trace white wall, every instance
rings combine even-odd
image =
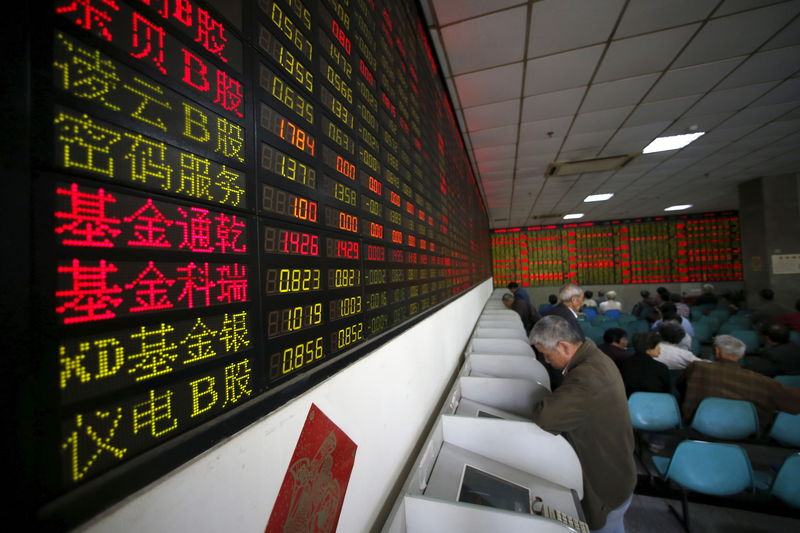
[[[84,525],[80,530],[91,532],[162,532],[167,531],[263,533],[311,403],[315,404],[357,444],[358,448],[338,527],[341,532],[369,531],[385,502],[396,497],[391,492],[427,424],[439,409],[438,402],[458,367],[460,357],[479,314],[492,290],[491,279],[477,287],[394,339],[309,391]]]

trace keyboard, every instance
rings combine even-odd
[[[590,531],[587,524],[577,518],[562,512],[538,501],[536,501],[534,509],[534,513],[548,519],[558,521],[579,533],[590,533]],[[541,506],[541,510],[539,510],[539,506]]]

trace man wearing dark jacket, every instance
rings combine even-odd
[[[584,495],[582,506],[591,530],[604,528],[612,532],[622,527],[624,514],[630,504],[637,477],[633,454],[634,438],[623,383],[618,370],[612,360],[597,349],[593,341],[580,337],[566,319],[556,316],[546,316],[536,323],[531,333],[531,340],[549,363],[564,374],[564,381],[560,387],[541,401],[534,409],[532,421],[550,433],[561,434],[570,442],[580,461],[583,473]]]
[[[585,336],[578,320],[578,314],[583,305],[584,299],[584,292],[581,287],[575,284],[566,284],[561,287],[558,295],[560,303],[545,314],[559,316],[567,320],[583,340]]]
[[[505,293],[502,297],[502,301],[507,308],[513,310],[518,313],[523,323],[525,329],[526,335],[529,334],[534,323],[540,318],[539,314],[528,306],[524,299],[516,297],[510,293]]]
[[[657,361],[660,351],[659,343],[661,339],[658,333],[652,332],[642,332],[634,335],[633,344],[636,353],[618,364],[628,398],[633,392],[670,392],[670,381],[669,370],[667,366]]]

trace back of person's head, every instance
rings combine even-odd
[[[617,294],[614,290],[606,292],[606,295],[607,299],[612,300],[616,299],[617,295]]]
[[[539,345],[549,350],[554,350],[559,342],[567,342],[571,344],[581,344],[583,340],[580,335],[567,320],[562,317],[555,315],[548,315],[537,321],[532,330],[530,336],[531,343],[535,345]]]
[[[764,329],[764,333],[771,342],[779,344],[784,344],[790,341],[790,328],[785,324],[777,322],[770,322]]]
[[[593,295],[593,292],[588,290],[584,292],[584,295],[586,299],[591,299]]]
[[[599,297],[603,297],[607,294],[603,291],[598,291],[598,295]]]
[[[678,324],[674,322],[664,322],[659,326],[658,332],[665,343],[666,342],[672,344],[677,344],[686,336],[685,330]]]
[[[674,303],[679,303],[683,301],[682,296],[678,293],[670,293],[670,301]]]
[[[558,297],[561,302],[567,302],[572,298],[576,296],[583,296],[583,291],[580,286],[575,284],[569,283],[562,286],[559,291]]]
[[[737,338],[730,335],[719,335],[714,338],[714,346],[723,353],[735,359],[739,359],[745,354],[746,346],[744,342]]]
[[[627,333],[624,329],[620,328],[610,328],[605,331],[603,335],[603,339],[606,344],[610,344],[619,343],[623,338],[627,337]]]
[[[513,291],[513,289],[517,289],[519,287],[518,283],[514,282],[510,282],[507,286],[508,289]]]
[[[553,305],[557,303],[558,301],[558,299],[556,295],[555,294],[551,294],[548,296],[548,300],[551,305]]]
[[[641,292],[640,290],[640,295],[642,298],[643,299],[648,299],[650,296],[650,292],[646,290],[642,290]]]
[[[704,284],[702,287],[702,291],[705,292],[711,292],[714,290],[714,286],[711,284]]]
[[[677,312],[677,308],[674,303],[670,302],[664,302],[658,307],[661,313],[662,321],[676,321],[681,322],[680,318]]]
[[[669,298],[669,293],[668,289],[662,286],[657,288],[657,294],[663,299],[661,300],[667,301]]]
[[[503,302],[507,302],[509,301],[513,302],[515,298],[513,294],[511,293],[504,293],[502,296],[502,300]]]
[[[762,289],[759,293],[762,299],[769,301],[773,300],[774,296],[774,292],[772,289],[766,288],[767,289]]]
[[[634,335],[632,343],[636,352],[642,354],[646,354],[648,350],[652,350],[661,342],[661,338],[658,333],[651,331],[639,332]]]

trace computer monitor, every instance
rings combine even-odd
[[[531,513],[531,500],[529,488],[504,479],[469,465],[465,464],[463,469],[459,492],[458,501],[461,502],[525,513]]]

